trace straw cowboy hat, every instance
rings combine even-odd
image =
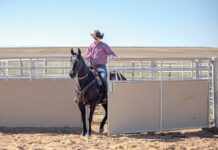
[[[98,30],[95,30],[93,34],[90,35],[95,39],[99,39],[99,40],[103,39],[104,33],[102,33]]]

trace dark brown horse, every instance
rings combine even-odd
[[[76,82],[76,92],[77,96],[76,100],[77,100],[80,111],[81,111],[82,123],[83,130],[81,135],[84,136],[90,136],[91,134],[91,125],[94,112],[97,103],[98,104],[102,104],[103,107],[105,111],[105,115],[101,123],[100,124],[99,132],[102,133],[103,131],[104,125],[107,119],[107,101],[103,101],[103,99],[107,98],[107,92],[105,92],[103,85],[99,84],[95,74],[90,69],[86,64],[82,56],[81,57],[81,53],[80,49],[78,49],[78,53],[75,53],[72,48],[71,50],[71,54],[72,54],[71,60],[72,64],[72,69],[70,72],[70,76],[71,78],[75,78]],[[86,122],[86,105],[90,105],[90,111],[88,120],[89,120],[88,132],[87,133]],[[121,80],[126,80],[126,79],[123,75],[119,74],[117,77]],[[114,74],[110,76],[112,77],[113,76],[114,78]]]

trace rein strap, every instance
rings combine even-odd
[[[81,92],[77,87],[76,89],[76,93],[77,91],[84,100],[84,96],[87,90],[96,80],[94,79],[93,78],[92,82],[90,82]]]

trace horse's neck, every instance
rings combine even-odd
[[[84,62],[82,62],[81,70],[78,72],[78,78],[81,78],[87,75],[88,72],[89,74],[89,70]]]
[[[82,70],[78,73],[77,82],[81,90],[85,88],[93,79],[93,75],[92,77],[91,72],[90,70],[83,61],[82,66]],[[82,78],[84,79],[81,79]]]

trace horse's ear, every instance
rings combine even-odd
[[[71,48],[71,54],[74,55],[75,55],[73,48]]]
[[[81,51],[79,47],[78,49],[78,55],[80,58],[81,55]]]

